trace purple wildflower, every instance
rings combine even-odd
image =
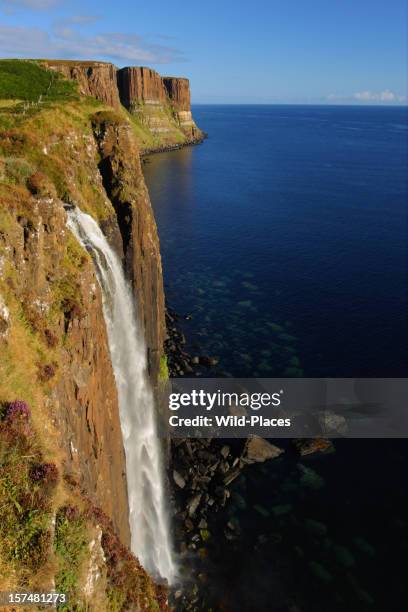
[[[6,413],[6,417],[9,421],[13,421],[20,418],[27,420],[31,417],[31,413],[30,409],[27,403],[21,400],[15,400],[9,403],[7,407]]]
[[[80,517],[80,511],[78,507],[74,506],[68,506],[70,505],[63,507],[60,511],[63,516],[70,521],[78,520]]]
[[[53,484],[57,481],[58,477],[58,470],[55,464],[51,463],[44,463],[42,464],[36,464],[31,467],[30,472],[30,477],[33,481],[38,482],[42,482],[45,484]]]

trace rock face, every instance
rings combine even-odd
[[[154,134],[167,134],[178,128],[189,141],[202,140],[202,134],[193,121],[190,104],[190,88],[188,79],[172,77],[161,77],[156,71],[142,67],[128,67],[118,70],[117,76],[121,102],[129,111],[139,116]],[[151,108],[147,111],[146,106]]]
[[[192,117],[190,105],[190,88],[188,79],[172,77],[162,77],[156,71],[146,67],[126,67],[118,70],[113,64],[102,62],[91,62],[59,60],[47,60],[43,63],[50,69],[60,72],[67,78],[75,80],[79,83],[79,93],[92,96],[117,110],[123,106],[134,115],[143,130],[147,130],[147,141],[151,135],[155,140],[146,148],[152,151],[172,148],[203,141],[204,134],[197,128]]]
[[[179,123],[182,129],[193,137],[196,134],[197,128],[193,120],[191,110],[191,101],[189,80],[185,78],[167,77],[163,77],[163,82],[166,89],[176,116]]]
[[[133,286],[139,321],[142,325],[147,346],[150,374],[153,381],[157,380],[165,333],[164,304],[164,295],[159,241],[153,212],[141,169],[138,146],[129,124],[125,122],[115,122],[109,119],[105,120],[103,114],[93,123],[101,160],[99,166],[105,189],[115,209],[122,238],[126,273]]]
[[[124,106],[129,110],[134,110],[138,104],[166,105],[167,101],[167,96],[162,77],[155,71],[145,67],[126,67],[117,71],[117,78],[121,101]]]
[[[51,198],[27,198],[24,204],[27,210],[26,216],[12,210],[8,216],[7,231],[0,232],[0,244],[4,249],[7,266],[16,272],[11,276],[6,271],[4,279],[10,284],[14,298],[21,303],[23,315],[35,333],[42,351],[53,350],[53,361],[48,366],[48,407],[42,406],[41,428],[47,430],[47,416],[60,435],[61,450],[65,457],[66,474],[89,494],[90,498],[101,506],[112,519],[116,529],[124,542],[129,543],[128,511],[125,466],[116,389],[111,363],[102,308],[101,295],[91,258],[84,258],[75,278],[75,292],[62,299],[60,311],[54,314],[56,296],[60,291],[59,287],[68,283],[66,265],[67,254],[72,245],[66,226],[66,215],[61,201]],[[12,336],[9,347],[12,352]]]
[[[53,501],[49,532],[44,530],[44,559],[53,588],[60,563],[55,563],[52,539],[64,538],[65,526],[58,535],[58,516],[73,526],[79,519],[89,541],[88,564],[79,569],[83,582],[77,582],[81,597],[92,601],[91,609],[110,609],[112,588],[117,601],[126,601],[126,609],[168,609],[166,588],[157,588],[125,546],[130,544],[125,460],[116,387],[103,313],[102,297],[92,259],[67,227],[67,209],[74,206],[91,215],[99,224],[123,263],[134,293],[140,323],[146,339],[150,373],[153,384],[157,383],[165,333],[163,281],[157,229],[141,168],[139,145],[140,128],[120,104],[114,65],[97,62],[46,62],[46,66],[78,81],[80,92],[108,104],[96,113],[94,100],[67,95],[62,105],[36,103],[28,116],[10,112],[6,117],[10,129],[0,129],[0,425],[5,431],[7,410],[14,402],[29,407],[30,422],[25,431],[39,455],[40,467],[51,466],[55,475],[54,489],[48,492]],[[139,73],[143,104],[160,110],[176,126],[164,85],[158,74],[146,69]],[[39,511],[46,512],[42,497],[33,497]],[[24,577],[28,581],[26,568],[20,564]],[[15,574],[16,585],[22,583]]]
[[[45,61],[48,68],[56,70],[62,73],[68,78],[78,81],[79,85],[79,92],[84,95],[92,96],[114,108],[119,109],[121,104],[116,81],[116,75],[117,69],[113,64],[102,62],[60,61]]]
[[[169,97],[176,111],[191,111],[190,88],[189,80],[185,78],[167,77],[163,77],[163,82]]]

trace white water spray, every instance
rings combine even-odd
[[[125,280],[120,261],[109,245],[98,225],[90,216],[76,208],[68,210],[68,226],[80,242],[91,254],[95,263],[99,283],[102,291],[104,316],[108,334],[109,345],[118,394],[121,426],[125,452],[130,515],[131,548],[145,569],[156,578],[165,578],[171,584],[175,578],[176,572],[172,556],[165,500],[160,444],[156,429],[154,398],[146,374],[146,350],[143,336],[137,325],[134,305],[130,290]]]

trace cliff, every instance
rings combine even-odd
[[[117,76],[121,102],[138,120],[141,124],[145,126],[155,135],[161,135],[163,145],[170,144],[200,142],[203,138],[202,132],[198,129],[193,120],[190,105],[190,89],[188,79],[184,79],[172,77],[161,77],[156,71],[142,67],[127,67],[118,71]]]
[[[165,105],[167,102],[167,96],[162,77],[155,71],[145,67],[127,67],[117,71],[117,77],[119,90],[122,104],[129,110],[133,110],[139,104]]]
[[[129,117],[119,104],[118,112],[81,94],[92,95],[116,105],[113,88],[117,78],[109,64],[63,65],[69,77],[79,80],[78,88],[61,78],[60,71],[46,70],[36,62],[0,61],[0,80],[3,86],[0,118],[0,435],[2,479],[0,485],[0,590],[25,587],[40,590],[53,585],[68,592],[79,609],[166,609],[166,595],[154,584],[125,546],[129,543],[128,510],[125,465],[116,388],[107,341],[101,295],[92,260],[66,227],[66,204],[75,205],[94,217],[123,261],[132,285],[148,345],[150,370],[153,382],[157,379],[164,335],[164,302],[159,245],[155,223],[140,166],[137,133]]]
[[[139,320],[143,325],[148,354],[149,369],[152,380],[156,381],[158,377],[165,333],[163,283],[159,242],[155,220],[141,168],[139,148],[130,124],[117,115],[102,111],[93,116],[93,128],[100,158],[99,169],[105,190],[114,208],[121,235],[126,273],[132,284]],[[102,228],[107,225],[103,221]]]
[[[79,85],[79,91],[82,95],[86,95],[94,97],[99,100],[116,109],[119,109],[121,104],[118,89],[116,83],[116,67],[112,64],[104,62],[88,62],[59,60],[47,61],[45,63],[49,69],[62,73],[65,77],[77,81]]]
[[[67,78],[78,82],[78,90],[81,95],[91,96],[121,112],[121,107],[127,110],[136,132],[141,149],[150,151],[174,148],[188,144],[194,144],[202,141],[204,136],[193,120],[190,103],[190,87],[188,79],[172,77],[162,77],[154,70],[144,67],[126,67],[118,70],[113,64],[101,62],[93,62],[54,60],[42,60],[43,64],[53,71],[62,74]]]

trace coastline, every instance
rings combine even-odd
[[[169,152],[179,150],[186,147],[200,145],[209,137],[207,133],[203,133],[200,137],[189,139],[181,143],[169,144],[161,145],[157,147],[142,149],[140,149],[140,156],[141,160],[152,154],[159,153]]]

